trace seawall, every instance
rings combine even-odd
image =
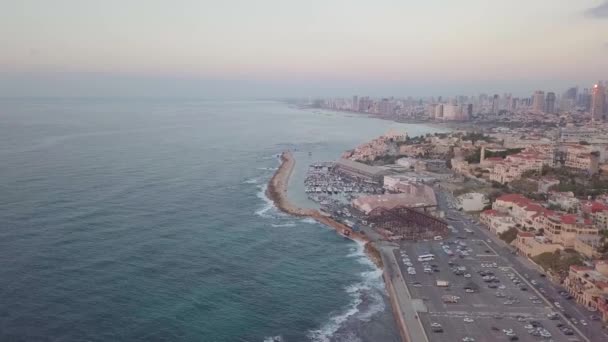
[[[269,182],[266,192],[267,197],[271,200],[279,210],[292,215],[300,217],[310,217],[323,224],[335,229],[338,233],[351,239],[361,241],[367,244],[369,240],[366,236],[354,231],[349,227],[335,220],[329,216],[316,209],[305,208],[301,208],[289,201],[287,193],[289,179],[295,166],[295,159],[290,151],[286,151],[281,154],[281,164]],[[378,255],[377,252],[373,259],[376,260]],[[368,247],[367,250],[372,247]]]

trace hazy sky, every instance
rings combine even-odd
[[[231,96],[347,95],[353,93],[379,95],[445,95],[485,91],[527,92],[539,87],[558,91],[570,84],[586,85],[598,79],[608,79],[608,1],[602,0],[227,0],[207,0],[0,0],[0,96],[111,96],[115,95],[152,96]]]

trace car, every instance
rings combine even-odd
[[[513,333],[513,329],[503,329],[503,331],[502,329],[503,333],[507,334],[511,334]]]
[[[464,342],[475,342],[475,339],[471,337],[465,337],[461,340]]]
[[[463,276],[466,278],[471,278],[471,274],[468,273]]]
[[[472,289],[468,288],[464,290],[466,291],[464,292],[468,293],[472,293],[476,292]]]
[[[565,335],[569,336],[574,335],[574,334],[573,330],[569,329],[565,329],[562,331]]]
[[[591,315],[590,318],[591,320],[596,321],[600,320],[600,317],[596,315]]]
[[[509,340],[512,341],[517,341],[519,340],[518,336],[514,335],[510,336],[509,335]]]
[[[497,327],[493,326],[490,328],[494,331],[498,331],[501,330]]]
[[[531,284],[533,285],[537,285],[539,283],[535,280],[531,280]]]
[[[475,321],[471,318],[467,317],[466,317],[462,320],[467,323],[471,323]]]
[[[560,328],[565,327],[565,324],[561,322],[558,322],[556,325],[556,327]]]
[[[417,287],[422,287],[422,284],[418,282],[416,282],[412,284],[414,285],[412,286]]]
[[[584,320],[580,320],[580,322],[583,326],[587,326],[589,324]]]

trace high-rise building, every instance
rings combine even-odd
[[[434,114],[435,119],[443,119],[443,104],[439,103],[435,108],[435,116]]]
[[[578,95],[578,87],[574,87],[570,88],[563,94],[559,103],[559,107],[560,111],[564,112],[568,112],[573,110],[576,104]]]
[[[588,88],[584,88],[582,92],[579,93],[577,103],[578,106],[584,108],[585,111],[589,111],[591,107],[591,94]]]
[[[591,115],[593,120],[598,121],[604,120],[606,115],[606,90],[602,82],[597,82],[599,83],[595,84],[592,90],[591,109]]]
[[[571,87],[573,88],[569,88],[563,95],[563,98],[566,99],[570,99],[575,100],[577,97],[578,91],[578,87]]]
[[[545,108],[545,112],[551,114],[555,113],[555,108],[556,96],[554,92],[548,92],[546,98]]]
[[[351,110],[356,111],[360,110],[359,109],[359,105],[358,96],[354,95],[356,96],[353,96],[351,107]]]
[[[533,97],[532,110],[536,112],[542,112],[544,111],[545,101],[545,95],[543,91],[538,90],[534,92]]]
[[[498,94],[496,94],[492,97],[491,108],[491,114],[498,114],[499,108],[499,101],[500,99]]]

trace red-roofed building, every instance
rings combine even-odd
[[[603,322],[608,322],[608,263],[601,261],[597,261],[595,268],[580,266],[571,266],[568,277],[564,280],[564,285],[577,302],[589,309],[595,309],[602,318]]]
[[[498,183],[505,184],[520,178],[526,171],[532,171],[541,172],[543,165],[553,165],[553,157],[549,158],[541,153],[537,152],[521,152],[519,153],[507,156],[503,161],[497,161],[490,175],[490,180]]]
[[[544,207],[520,194],[509,194],[498,197],[493,204],[493,209],[503,213],[509,214],[514,220],[515,224],[519,224],[523,228],[534,228],[533,218],[538,214],[546,210]]]
[[[552,253],[558,250],[562,250],[563,248],[561,245],[553,243],[548,239],[544,237],[533,234],[534,233],[518,231],[517,238],[512,242],[513,246],[517,249],[518,253],[530,258],[534,257],[543,253]]]
[[[500,212],[496,210],[491,209],[483,211],[480,215],[480,222],[487,226],[490,231],[497,235],[502,233],[506,231],[510,228],[515,226],[515,224],[512,217],[505,213]]]
[[[596,174],[599,170],[599,152],[594,152],[592,146],[585,146],[578,144],[573,144],[565,147],[565,166],[569,168],[585,171],[591,174]]]
[[[603,211],[608,211],[608,205],[605,204],[601,202],[595,201],[583,201],[581,204],[581,211],[584,213],[591,214]]]

